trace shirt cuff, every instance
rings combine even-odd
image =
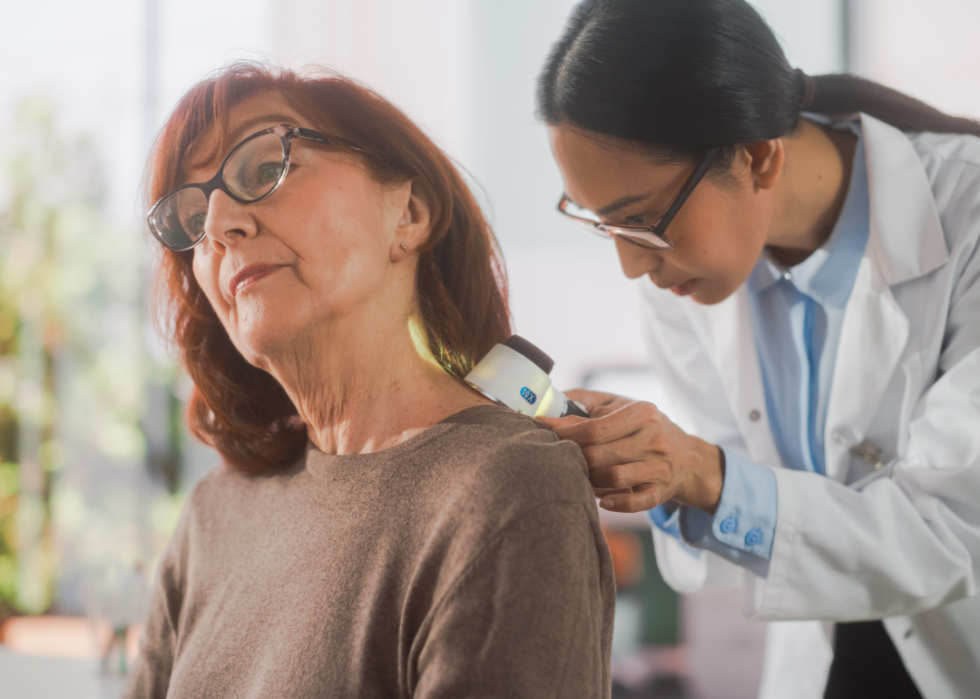
[[[688,544],[684,539],[679,528],[679,520],[681,507],[674,501],[669,501],[655,508],[647,511],[647,516],[653,526],[676,539],[681,544],[683,549],[695,556],[699,553],[698,549]]]
[[[647,512],[648,518],[652,524],[662,531],[678,539],[683,540],[678,526],[679,518],[679,506],[674,501],[669,501]]]
[[[681,506],[675,516],[682,539],[689,545],[709,550],[739,566],[750,569],[760,577],[767,577],[768,562],[771,555],[777,515],[777,490],[775,477],[770,469],[760,466],[728,450],[723,450],[725,461],[725,477],[720,501],[714,516],[695,508]]]

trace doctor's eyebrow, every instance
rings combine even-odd
[[[652,191],[644,194],[630,195],[625,196],[598,210],[595,213],[601,216],[607,215],[625,207],[631,204],[650,199],[654,194]]]

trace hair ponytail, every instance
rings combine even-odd
[[[846,75],[809,76],[791,67],[770,27],[745,0],[585,0],[574,7],[563,34],[553,47],[538,81],[537,102],[540,116],[551,125],[569,123],[585,130],[641,143],[662,158],[697,158],[713,147],[727,147],[729,154],[740,144],[785,136],[796,129],[801,111],[835,114],[863,111],[901,129],[980,134],[978,122],[950,117],[917,100],[873,82]]]
[[[875,82],[847,74],[830,74],[803,78],[812,85],[812,96],[807,110],[824,114],[840,114],[856,112],[863,112],[904,131],[927,131],[941,133],[956,133],[980,135],[980,122],[965,118],[951,116],[934,108],[919,100]]]

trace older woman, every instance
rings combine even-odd
[[[217,449],[225,461],[195,488],[159,568],[151,613],[126,697],[320,697],[607,696],[610,690],[609,667],[614,584],[584,461],[578,449],[533,421],[490,403],[459,380],[478,357],[509,335],[504,283],[492,234],[468,190],[444,154],[398,110],[376,95],[341,77],[310,79],[253,66],[237,66],[196,86],[182,99],[162,132],[151,163],[151,230],[164,248],[158,269],[170,330],[196,388],[187,411],[194,434]]]

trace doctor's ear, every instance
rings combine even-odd
[[[396,225],[391,251],[391,257],[392,261],[403,259],[415,251],[426,242],[431,232],[432,216],[431,195],[427,188],[416,178],[398,188],[401,194],[400,201],[399,219]]]
[[[778,180],[784,164],[785,156],[784,144],[781,138],[747,143],[741,147],[754,188],[759,189],[770,189]]]

